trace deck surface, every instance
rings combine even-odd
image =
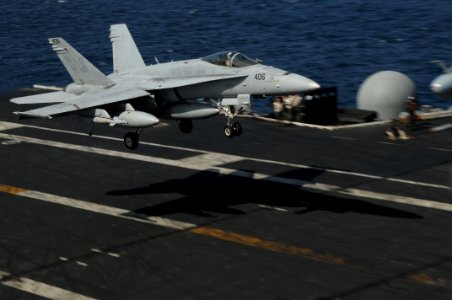
[[[243,136],[228,139],[223,136],[224,116],[194,122],[192,134],[180,133],[174,121],[165,121],[157,127],[143,130],[140,147],[134,151],[127,150],[121,141],[126,129],[95,126],[93,137],[88,137],[89,121],[73,115],[49,120],[19,119],[11,113],[24,108],[8,102],[10,98],[26,92],[17,91],[0,95],[0,299],[65,298],[150,299],[452,299],[452,132],[427,133],[429,127],[447,122],[443,120],[425,121],[409,132],[415,138],[405,141],[387,141],[383,125],[332,131],[281,125],[248,119],[241,120]]]

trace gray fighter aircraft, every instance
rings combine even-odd
[[[440,75],[433,79],[430,85],[431,90],[437,95],[443,98],[452,100],[452,67],[448,67],[441,61],[436,60],[431,62],[439,63],[437,64],[442,68],[443,72],[444,73]]]
[[[436,63],[440,66],[443,71],[443,74],[439,75],[433,79],[430,85],[430,89],[437,95],[442,98],[452,100],[452,66],[448,67],[443,61],[435,60],[430,62]],[[437,126],[429,129],[430,132],[437,132],[442,131],[448,129],[452,129],[452,115],[449,122],[449,123]]]
[[[127,132],[124,137],[125,146],[130,149],[134,149],[138,146],[140,134],[143,128],[152,126],[160,122],[157,117],[177,120],[179,128],[183,133],[190,133],[193,127],[192,120],[210,117],[223,111],[228,119],[223,131],[227,138],[242,134],[242,126],[233,120],[235,115],[228,107],[232,106],[241,107],[250,101],[250,95],[281,95],[301,92],[318,88],[319,84],[308,78],[283,70],[262,64],[257,60],[252,59],[241,53],[234,51],[221,52],[196,59],[159,63],[146,66],[130,33],[126,24],[116,24],[109,27],[113,53],[113,73],[106,76],[72,47],[62,38],[50,38],[49,42],[74,81],[61,91],[10,99],[15,104],[52,104],[23,112],[14,112],[17,116],[24,117],[50,118],[75,112],[91,118],[93,123],[136,128],[136,132]],[[214,100],[214,104],[208,102],[201,103],[199,99]]]

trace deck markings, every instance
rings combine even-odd
[[[143,155],[134,153],[117,151],[85,146],[45,140],[35,138],[20,136],[14,136],[15,138],[25,142],[64,149],[74,150],[88,153],[92,153],[101,155],[142,161],[147,162],[200,171],[211,170],[223,175],[231,175],[254,179],[299,186],[305,189],[317,190],[359,196],[375,200],[389,201],[449,211],[452,211],[452,205],[427,199],[423,199],[393,195],[380,193],[357,189],[345,189],[339,186],[320,183],[314,183],[301,180],[274,176],[270,176],[266,174],[213,166],[210,161],[197,161],[191,164],[190,161],[176,160]],[[0,137],[12,138],[9,134],[0,133]],[[401,180],[393,178],[392,181],[402,182]],[[402,181],[405,183],[411,182],[409,181]]]
[[[403,144],[400,144],[392,142],[378,141],[378,143],[388,145],[396,146],[400,146]]]
[[[202,226],[190,223],[173,220],[167,218],[142,215],[118,208],[108,206],[51,194],[0,184],[0,191],[14,195],[71,207],[93,212],[150,224],[164,227],[172,229],[187,231],[196,234],[252,247],[259,248],[269,251],[298,256],[306,259],[334,265],[341,265],[356,269],[362,269],[362,267],[352,265],[344,259],[340,257],[328,254],[318,253],[311,249],[262,239],[258,237],[245,235],[217,228]],[[391,201],[391,195],[381,194],[374,195],[367,192],[355,189],[344,189],[341,193],[357,196],[372,197],[380,197],[385,201]],[[333,187],[324,185],[318,185],[317,188],[325,190],[329,190]],[[416,202],[418,199],[408,197],[404,197],[405,202]],[[452,211],[452,205],[444,204],[442,209]],[[105,253],[104,251],[93,247],[91,251],[99,253]],[[119,254],[112,252],[107,252],[108,255],[119,258]],[[76,264],[87,267],[86,263],[77,261]],[[425,202],[413,204],[428,207]],[[68,261],[68,259],[60,257],[61,260]]]
[[[256,237],[244,235],[220,229],[200,226],[192,229],[190,231],[197,234],[228,241],[253,247],[262,248],[270,251],[300,256],[315,261],[319,261],[325,263],[337,265],[348,265],[346,261],[342,258],[326,254],[319,254],[308,248],[296,247],[289,245],[261,239]]]
[[[107,252],[107,255],[112,256],[110,257],[120,258],[120,254],[115,252]]]
[[[121,209],[98,204],[91,203],[84,201],[25,189],[6,185],[0,185],[0,191],[14,195],[35,199],[89,211],[127,219],[165,227],[178,230],[186,230],[191,233],[221,240],[274,252],[291,255],[314,261],[335,265],[340,265],[355,269],[362,269],[362,267],[352,265],[343,258],[329,254],[319,253],[311,249],[305,247],[295,246],[263,239],[253,236],[245,235],[217,228],[203,226],[199,226],[190,223],[182,222],[160,217],[139,216],[132,217],[134,214]],[[108,256],[119,257],[119,253],[107,252]],[[90,250],[97,253],[104,253],[104,251],[96,248]],[[84,267],[88,266],[85,262],[76,261],[77,264]],[[356,190],[347,190],[344,192],[355,194]],[[60,257],[61,260],[68,261],[68,259]]]
[[[137,160],[150,163],[154,163],[200,171],[213,168],[222,174],[232,174],[248,178],[251,176],[255,179],[265,178],[269,181],[280,182],[290,184],[290,182],[301,182],[300,180],[278,177],[260,173],[253,173],[254,175],[250,175],[250,172],[240,171],[233,169],[215,166],[219,160],[200,160],[191,158],[187,159],[182,159],[176,160],[138,154],[134,153],[111,150],[106,149],[45,140],[29,137],[0,133],[0,138],[14,139],[23,142],[58,148],[78,151],[108,156]],[[452,189],[450,186],[421,182],[389,177],[337,170],[333,170],[307,166],[273,161],[261,159],[251,159],[260,162],[274,163],[300,168],[305,168],[315,170],[321,170],[333,173],[363,177],[371,179],[384,180],[414,185],[450,190]],[[233,156],[229,159],[227,154],[208,155],[211,157],[216,157],[220,155],[226,156],[225,161],[236,161],[239,156]]]
[[[353,266],[350,265],[342,258],[327,254],[320,254],[309,248],[299,247],[262,239],[256,237],[244,235],[211,227],[201,226],[187,222],[183,222],[161,217],[142,215],[118,208],[89,202],[32,190],[28,190],[20,188],[0,184],[0,191],[18,196],[84,210],[107,215],[164,227],[181,231],[187,231],[194,234],[206,236],[235,243],[259,248],[271,251],[298,256],[311,260],[332,264]],[[104,251],[93,247],[90,251],[98,253],[104,253]],[[112,252],[107,252],[108,255],[119,258],[119,254]],[[82,262],[77,261],[76,263],[82,266],[87,266],[87,264]]]
[[[450,289],[452,286],[452,280],[448,278],[440,278],[434,277],[426,273],[421,271],[422,272],[413,273],[407,276],[406,278],[411,281],[418,284],[428,285],[432,286],[436,286]]]
[[[258,204],[257,207],[270,210],[282,212],[288,212],[289,210],[287,209],[274,206],[271,206],[262,204]]]
[[[24,277],[15,277],[4,271],[0,271],[0,276],[1,284],[13,288],[35,295],[46,298],[51,299],[79,299],[81,300],[96,299],[54,286],[28,278]]]
[[[18,128],[23,127],[27,126],[19,123],[5,122],[0,122],[0,131],[3,131]]]
[[[452,211],[452,204],[422,199],[412,197],[395,195],[383,193],[379,193],[357,189],[351,188],[347,188],[339,193],[350,195],[372,199],[376,200],[392,202],[423,207],[428,208],[432,208],[445,211]]]
[[[452,152],[452,149],[439,148],[433,147],[428,147],[428,149],[436,150],[441,151],[448,152]]]
[[[180,161],[186,164],[201,164],[205,165],[206,163],[210,165],[211,166],[236,162],[242,160],[243,160],[243,158],[239,156],[231,155],[227,155],[220,153],[207,153],[205,154],[197,155],[185,158],[180,159]]]
[[[172,220],[156,216],[149,216],[130,212],[130,211],[119,208],[108,206],[70,198],[32,190],[28,190],[2,184],[0,184],[0,192],[6,193],[19,196],[65,206],[84,210],[103,214],[127,219],[141,222],[148,223],[173,229],[184,230],[197,226],[194,224]],[[93,251],[98,251],[96,250],[90,249]]]
[[[351,140],[355,140],[355,138],[348,137],[342,136],[333,136],[331,137],[336,139]]]
[[[140,142],[140,144],[158,147],[191,152],[200,154],[198,158],[196,156],[178,160],[179,161],[186,161],[187,164],[194,165],[198,162],[202,162],[202,165],[211,167],[216,165],[239,161],[240,160],[247,160],[291,167],[295,168],[315,170],[323,171],[336,174],[360,177],[379,180],[384,180],[398,182],[406,184],[422,186],[448,190],[452,190],[451,186],[442,185],[422,182],[369,174],[325,168],[308,166],[308,165],[283,162],[271,160],[248,157],[220,153],[184,147],[173,146],[147,142]],[[64,133],[81,136],[85,136],[88,134],[79,132],[49,128],[45,127],[6,122],[0,122],[0,131],[22,127],[26,127],[31,128],[48,131]],[[40,142],[32,142],[40,139],[28,140],[23,139],[27,137],[16,135],[7,135],[0,133],[0,137],[13,141],[16,143],[25,142],[35,143],[43,145],[46,145],[52,141]],[[110,140],[119,141],[123,139],[108,136],[93,135],[93,137]],[[130,152],[123,152],[115,151],[124,154],[119,157],[129,156]],[[381,143],[394,145],[394,143],[382,142]],[[163,162],[174,161],[168,159],[161,162]],[[84,147],[91,149],[98,149],[100,148]],[[100,151],[106,151],[104,148],[96,152],[97,153]],[[68,148],[68,149],[79,150],[81,149]],[[207,162],[211,162],[210,166]],[[209,155],[202,155],[204,154],[211,154]]]
[[[88,264],[84,262],[78,261],[74,262],[78,265],[79,265],[83,267],[88,267]]]
[[[409,205],[435,209],[439,210],[448,211],[452,212],[452,204],[441,202],[425,199],[390,194],[382,193],[359,189],[353,188],[342,188],[338,186],[326,184],[318,183],[309,183],[302,186],[305,188],[310,188],[324,191],[365,198],[373,200],[384,201],[404,204]]]
[[[188,230],[193,233],[219,239],[278,252],[297,255],[310,259],[325,262],[331,261],[335,264],[347,264],[340,258],[323,254],[312,255],[311,250],[306,248],[299,247],[291,248],[292,246],[263,240],[253,237],[230,232],[215,228],[205,227],[198,227],[194,224],[180,222],[158,217],[141,216],[144,222],[175,229],[184,230]],[[292,184],[297,184],[302,183],[304,188],[333,192],[372,199],[377,200],[388,201],[444,210],[448,211],[452,211],[452,205],[444,203],[410,197],[406,197],[348,188],[342,188],[337,186],[314,183],[313,184],[291,179],[287,182],[282,178],[272,177],[277,181]],[[40,287],[36,289],[32,293],[43,297],[55,299],[65,298],[92,299],[72,292],[31,280],[29,286],[18,285],[13,287],[26,291],[30,290],[30,286],[36,284]],[[51,195],[21,188],[0,184],[0,192],[27,197],[34,194],[35,198],[39,195]],[[385,178],[373,175],[363,174],[367,177],[398,182],[404,182],[397,178]],[[263,179],[268,176],[264,174],[252,174],[245,172],[241,174],[249,177]],[[430,279],[423,276],[414,276],[411,280],[428,283]],[[86,204],[80,203],[72,207],[81,209],[90,210]],[[116,215],[116,217],[123,217],[137,221],[141,221],[139,218]],[[193,152],[208,154],[211,152],[198,150],[194,150]],[[451,189],[450,187],[437,185],[431,185],[434,187]],[[0,272],[0,278],[10,275],[8,273]],[[332,170],[334,172],[343,172],[347,175],[353,173],[344,171]],[[19,281],[22,283],[29,279],[20,277]],[[7,285],[6,283],[12,281],[8,279],[0,283]],[[71,293],[59,298],[60,293],[66,293]],[[66,205],[68,201],[61,201],[60,205]],[[451,150],[439,148],[435,150],[446,151]],[[188,151],[188,148],[178,147],[182,150]],[[229,172],[232,169],[220,168]],[[167,147],[164,145],[153,144],[162,147]],[[232,170],[240,175],[240,171]],[[111,207],[112,211],[116,211],[116,208]],[[56,198],[61,198],[60,196],[52,195]],[[59,295],[49,295],[56,292]],[[74,199],[66,198],[66,200],[76,200]],[[16,140],[14,135],[11,140]],[[60,143],[65,146],[70,144]],[[41,145],[47,145],[47,141]],[[43,288],[47,292],[41,292]],[[195,161],[186,160],[191,163]],[[47,201],[53,197],[48,197]],[[117,140],[121,139],[110,138]],[[132,214],[128,212],[129,216]]]
[[[0,143],[3,145],[7,145],[5,146],[12,145],[13,145],[21,143],[20,141],[16,140],[7,140]]]
[[[118,258],[121,257],[119,253],[113,252],[112,251],[104,252],[103,250],[95,248],[94,248],[89,249],[93,252],[98,253],[106,254],[112,257]]]
[[[263,159],[253,158],[243,158],[245,159],[252,160],[258,162],[277,164],[292,167],[303,169],[308,169],[321,171],[325,171],[331,173],[343,175],[353,176],[366,178],[370,179],[391,181],[414,185],[429,187],[441,189],[452,190],[452,187],[449,186],[422,182],[388,177],[376,175],[362,173],[349,171],[345,171],[325,168],[308,166],[306,165],[281,162]]]

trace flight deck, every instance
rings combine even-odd
[[[242,118],[243,135],[232,139],[224,138],[223,131],[225,119],[221,116],[193,122],[193,133],[182,134],[173,120],[142,131],[140,147],[136,151],[125,150],[122,139],[125,128],[94,126],[93,136],[88,136],[91,126],[88,119],[70,116],[51,119],[19,119],[11,113],[19,108],[8,99],[37,92],[30,89],[2,93],[0,97],[0,227],[1,235],[0,260],[0,298],[7,299],[301,299],[452,299],[452,134],[449,130],[430,134],[427,129],[447,122],[445,118],[424,121],[408,132],[413,138],[409,140],[389,141],[385,135],[385,124],[334,130],[322,130]]]

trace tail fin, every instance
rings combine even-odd
[[[130,70],[141,68],[145,67],[145,64],[139,51],[128,29],[126,24],[115,24],[110,26],[110,38],[112,43],[113,57],[113,72],[116,73],[126,72]]]
[[[50,38],[49,41],[52,46],[53,50],[55,51],[65,67],[76,84],[111,85],[115,83],[112,81],[93,65],[62,38]]]

